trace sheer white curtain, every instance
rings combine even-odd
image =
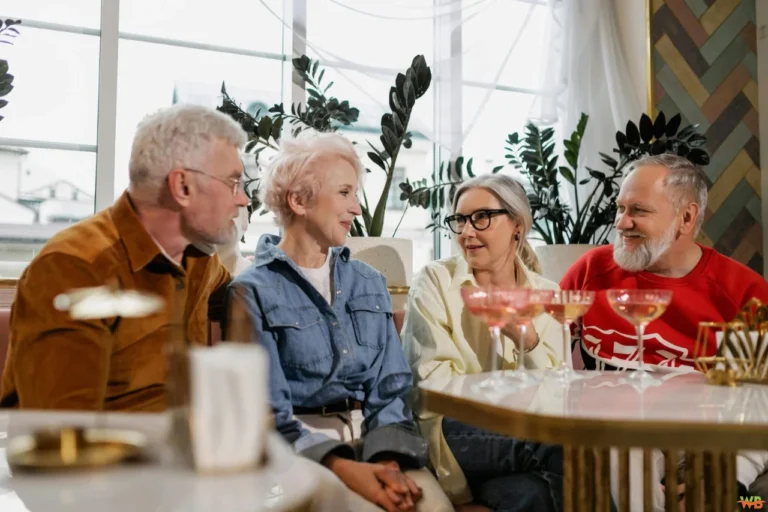
[[[563,93],[558,99],[558,105],[562,113],[563,134],[570,134],[575,128],[582,112],[591,116],[582,145],[580,165],[598,169],[604,168],[598,152],[610,154],[615,145],[615,134],[617,130],[624,130],[629,119],[637,122],[644,111],[643,102],[645,85],[632,82],[620,38],[615,4],[615,0],[567,0],[563,14],[565,39],[560,56],[561,68],[561,80],[564,85]],[[641,18],[636,23],[645,23]]]

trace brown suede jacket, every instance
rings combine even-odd
[[[170,339],[184,338],[189,344],[204,345],[208,343],[208,317],[219,319],[230,275],[216,257],[188,246],[181,267],[167,258],[142,225],[126,191],[113,206],[62,231],[52,238],[32,261],[20,278],[10,320],[10,343],[0,391],[0,407],[84,410],[127,410],[160,411],[166,408],[167,349]],[[71,319],[67,312],[56,311],[52,302],[57,295],[70,289],[105,285],[116,282],[120,288],[146,291],[163,297],[167,303],[164,311],[145,318],[113,318],[83,321]]]

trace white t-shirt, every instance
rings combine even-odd
[[[331,305],[332,294],[331,291],[331,279],[330,264],[331,252],[330,248],[325,262],[320,268],[311,268],[299,267],[299,268],[307,279]]]

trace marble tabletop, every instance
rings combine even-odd
[[[317,474],[309,461],[294,455],[277,434],[271,434],[268,443],[269,464],[260,470],[229,475],[199,476],[190,469],[175,464],[166,443],[171,419],[167,414],[143,414],[109,413],[104,414],[12,411],[0,413],[0,512],[48,512],[67,511],[90,512],[141,512],[284,511],[305,505],[318,487]],[[122,465],[96,471],[37,474],[12,471],[7,464],[6,449],[9,438],[43,427],[74,426],[126,429],[142,432],[149,442],[149,461]]]
[[[436,413],[462,415],[459,419],[465,421],[477,419],[474,424],[486,428],[501,426],[507,435],[520,435],[504,421],[529,422],[529,432],[540,426],[559,428],[590,428],[593,435],[603,432],[611,434],[618,429],[634,428],[639,432],[644,428],[667,432],[677,429],[681,433],[713,433],[719,428],[748,436],[745,448],[768,449],[768,385],[743,384],[734,388],[708,384],[704,376],[697,372],[671,372],[658,375],[664,381],[661,385],[640,390],[625,382],[626,372],[579,372],[584,378],[565,386],[539,370],[532,372],[543,381],[538,385],[507,394],[478,393],[472,386],[488,375],[478,374],[425,381],[420,384],[421,397],[427,409]],[[539,439],[546,442],[554,439]]]

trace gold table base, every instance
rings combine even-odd
[[[693,451],[663,450],[665,461],[665,512],[675,512],[679,511],[679,498],[684,495],[686,512],[715,512],[740,510],[737,501],[736,457],[735,453]],[[563,512],[610,512],[611,496],[611,462],[610,451],[606,448],[594,448],[582,446],[564,446]],[[630,512],[630,476],[629,449],[618,449],[618,512]],[[645,512],[653,511],[653,487],[661,484],[652,480],[652,469],[651,450],[644,448],[642,461],[643,507]],[[685,484],[684,493],[678,493],[678,484]],[[681,472],[678,464],[680,460],[685,461]],[[677,481],[680,475],[683,481]]]

